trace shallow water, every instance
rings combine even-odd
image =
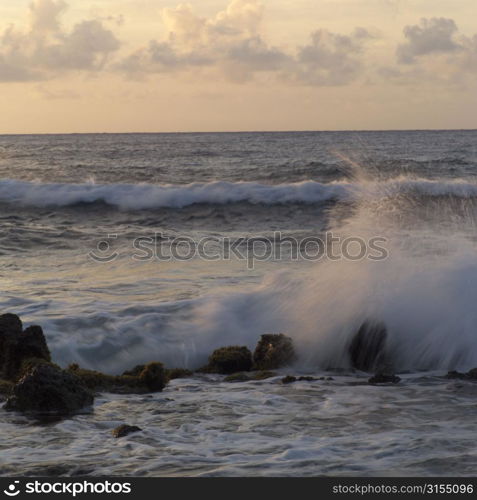
[[[283,386],[280,376],[260,382],[224,383],[221,376],[173,380],[164,392],[148,396],[122,396],[104,395],[97,399],[92,414],[80,415],[66,421],[40,425],[29,419],[12,414],[3,417],[0,428],[3,438],[1,446],[0,473],[4,475],[47,475],[206,476],[313,476],[320,475],[343,476],[387,476],[474,475],[477,464],[477,450],[474,437],[475,429],[477,385],[471,382],[450,381],[433,374],[405,374],[396,386],[370,386],[365,376],[327,374],[333,376],[333,381],[298,382]],[[143,431],[118,439],[111,437],[111,429],[125,422],[141,427]]]

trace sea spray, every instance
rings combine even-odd
[[[385,237],[389,256],[384,261],[373,262],[367,259],[351,261],[344,258],[317,263],[306,275],[294,276],[291,272],[283,271],[270,276],[255,290],[205,300],[193,312],[192,318],[186,323],[180,322],[174,326],[194,344],[194,352],[201,358],[209,350],[218,346],[237,343],[251,346],[260,333],[270,331],[284,331],[295,339],[300,355],[298,362],[302,367],[324,369],[328,367],[350,368],[349,345],[360,324],[369,318],[384,322],[388,329],[387,349],[397,370],[464,369],[477,365],[477,308],[477,260],[471,240],[457,233],[450,235],[438,228],[451,222],[457,212],[448,209],[456,200],[451,196],[439,201],[430,225],[430,215],[427,209],[420,211],[415,199],[408,191],[388,193],[386,183],[380,197],[361,197],[353,215],[332,229],[343,236],[358,236],[364,238],[377,235]],[[474,202],[470,200],[462,213],[468,224],[473,224]],[[411,222],[402,216],[409,208],[413,209],[416,220]],[[419,216],[426,216],[427,230],[420,229]]]

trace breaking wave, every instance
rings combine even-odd
[[[377,198],[400,195],[431,197],[453,196],[459,198],[477,198],[477,183],[464,181],[432,180],[418,178],[398,177],[393,179],[378,181],[359,181],[354,182],[340,181],[325,183],[309,180],[295,183],[267,184],[252,182],[230,182],[218,181],[207,183],[194,183],[181,185],[121,184],[105,184],[83,183],[79,184],[30,182],[7,179],[0,181],[0,202],[30,207],[63,207],[81,204],[104,203],[122,210],[148,210],[162,208],[181,208],[196,204],[222,205],[236,203],[245,203],[271,205],[296,203],[315,204],[336,200],[341,201],[351,201],[362,198]]]

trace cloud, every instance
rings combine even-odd
[[[13,26],[6,28],[0,40],[0,81],[6,82],[17,81],[46,80],[71,71],[118,71],[133,78],[151,74],[185,73],[194,70],[196,79],[203,74],[210,78],[220,77],[233,82],[242,83],[264,76],[282,82],[312,86],[346,85],[357,79],[363,71],[363,59],[366,43],[373,38],[366,29],[358,28],[350,34],[345,35],[320,29],[311,34],[310,41],[307,45],[295,48],[276,47],[267,42],[262,34],[264,9],[260,0],[232,0],[226,8],[209,17],[199,16],[189,3],[162,10],[162,19],[165,32],[163,36],[149,41],[146,45],[113,60],[112,56],[119,53],[120,43],[117,37],[105,24],[108,20],[99,18],[80,21],[67,30],[60,21],[68,5],[62,0],[35,0],[30,7],[30,27],[22,31]],[[116,23],[116,18],[112,17],[110,23]]]
[[[20,65],[16,65],[6,60],[4,56],[0,54],[0,82],[21,82],[32,81],[40,79],[42,77],[40,75],[25,68]]]
[[[477,72],[477,33],[473,37],[465,38],[463,41],[463,53],[461,57],[461,64],[464,69],[471,72]]]
[[[352,35],[342,35],[323,30],[317,30],[311,36],[311,42],[307,45],[300,48],[297,59],[298,65],[297,77],[302,81],[314,85],[343,85],[351,82],[358,76],[363,66],[362,59],[365,43],[374,37],[366,30],[362,28],[356,28]]]
[[[443,18],[423,18],[418,25],[405,26],[403,32],[407,42],[398,45],[396,52],[398,65],[385,67],[378,70],[378,74],[388,81],[401,85],[411,85],[426,84],[462,87],[474,81],[477,68],[477,34],[470,37],[460,33],[457,25],[453,19]]]
[[[62,0],[36,0],[30,7],[30,28],[22,32],[11,26],[7,28],[0,39],[0,81],[6,82],[17,81],[42,80],[50,78],[55,75],[73,70],[97,71],[103,68],[108,56],[118,50],[120,46],[119,41],[113,33],[105,27],[102,21],[96,19],[80,21],[69,31],[62,29],[60,18],[67,6]]]
[[[109,54],[119,49],[119,42],[111,31],[104,28],[101,22],[96,20],[83,21],[75,25],[70,33],[59,35],[57,42],[38,46],[34,53],[34,59],[36,63],[45,68],[53,70],[98,70],[102,68]]]
[[[419,25],[407,26],[403,29],[407,42],[398,46],[397,52],[398,62],[406,64],[410,64],[414,62],[417,57],[423,56],[434,53],[446,53],[453,52],[462,48],[454,39],[458,30],[456,24],[453,19],[439,18],[422,18]]]
[[[54,0],[37,0],[30,5],[31,25],[32,32],[40,32],[57,31],[60,29],[59,18],[60,14],[67,8],[67,4],[61,0],[56,1]]]
[[[404,26],[402,42],[394,46],[396,59],[383,67],[373,68],[373,43],[377,37],[371,29],[357,28],[347,33],[340,33],[318,28],[310,34],[307,42],[295,47],[274,45],[268,41],[264,33],[264,8],[260,0],[232,0],[225,8],[213,15],[201,16],[189,3],[162,10],[162,32],[146,43],[128,52],[120,51],[121,45],[116,33],[109,29],[123,23],[122,15],[80,20],[71,26],[63,26],[62,15],[68,7],[64,0],[34,0],[29,9],[29,24],[24,30],[10,25],[0,35],[0,82],[23,82],[48,80],[70,72],[104,72],[119,73],[131,79],[146,77],[150,75],[180,75],[211,80],[222,79],[237,83],[244,83],[254,80],[264,83],[273,81],[286,85],[302,85],[311,87],[342,86],[361,81],[394,83],[402,85],[431,84],[467,84],[477,73],[477,35],[467,36],[461,33],[453,18],[424,18],[414,25]],[[381,0],[387,5],[396,5],[396,0]],[[387,57],[391,60],[394,53],[390,51]],[[378,47],[378,58],[384,54]]]
[[[145,47],[134,52],[119,63],[117,68],[131,75],[142,73],[162,73],[202,67],[217,70],[229,80],[241,82],[251,79],[255,73],[277,70],[282,62],[288,61],[288,56],[277,48],[271,47],[264,41],[259,32],[263,14],[263,6],[256,0],[233,0],[226,9],[209,19],[198,16],[190,4],[184,4],[163,10],[163,22],[167,32],[165,40],[159,41],[153,40]]]
[[[261,33],[264,6],[257,0],[233,0],[226,9],[209,18],[200,17],[188,3],[163,10],[163,21],[167,34],[162,41],[152,40],[147,46],[137,50],[121,61],[116,67],[130,76],[151,73],[179,72],[194,68],[202,68],[215,71],[228,80],[239,83],[247,82],[261,74],[271,74],[281,80],[308,85],[344,85],[354,80],[360,73],[365,43],[373,37],[365,30],[359,27],[350,35],[341,35],[323,30],[319,30],[312,34],[310,44],[291,51],[268,44]]]

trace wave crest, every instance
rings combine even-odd
[[[195,204],[222,205],[236,203],[245,203],[271,205],[295,203],[314,204],[337,200],[344,201],[401,195],[414,196],[452,196],[460,198],[477,198],[477,184],[471,182],[400,178],[382,181],[366,181],[322,183],[310,180],[295,183],[269,184],[254,182],[236,182],[216,181],[208,183],[194,183],[181,185],[121,184],[105,184],[83,183],[79,184],[31,182],[7,179],[0,181],[0,202],[35,207],[59,207],[70,206],[82,203],[104,203],[123,210],[144,210],[160,208],[181,208]]]

